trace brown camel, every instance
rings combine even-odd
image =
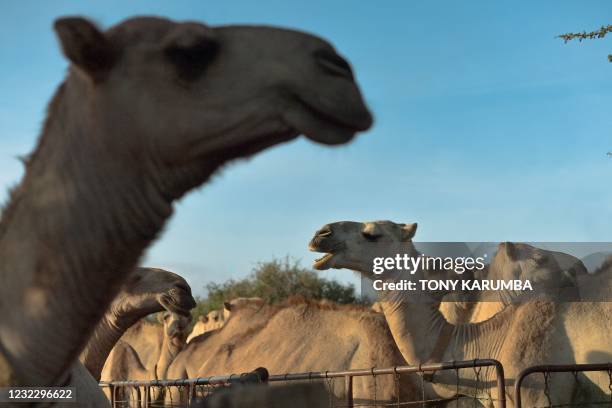
[[[80,357],[81,361],[96,380],[99,380],[104,364],[112,349],[128,328],[137,321],[150,314],[167,310],[174,313],[188,316],[191,309],[195,307],[195,301],[192,296],[190,287],[182,277],[174,273],[162,269],[148,268],[137,268],[123,285],[120,293],[111,304],[103,319],[99,322]]]
[[[178,275],[161,269],[151,268],[137,268],[130,276],[96,328],[86,347],[85,351],[81,354],[81,362],[74,363],[71,375],[70,386],[77,388],[79,401],[82,406],[93,407],[109,407],[109,401],[98,385],[101,369],[113,346],[134,321],[152,313],[166,309],[188,316],[191,308],[195,306],[190,287],[184,279]]]
[[[485,322],[454,325],[447,322],[439,311],[440,296],[433,293],[402,291],[382,291],[382,308],[396,343],[405,359],[412,364],[420,364],[431,360],[444,361],[470,360],[476,358],[495,358],[503,364],[510,388],[521,370],[536,364],[608,363],[612,358],[612,328],[609,317],[612,312],[612,302],[591,303],[536,301],[508,305]],[[364,223],[346,221],[329,224],[320,229],[310,242],[310,250],[326,254],[314,264],[315,269],[347,268],[358,272],[367,278],[383,280],[414,279],[398,270],[393,269],[376,276],[372,271],[372,257],[387,257],[405,253],[414,258],[420,256],[412,242],[417,228],[416,224],[397,224],[387,221]],[[525,274],[539,276],[558,276],[562,271],[553,269],[554,263],[516,257],[514,251],[500,250],[495,258],[495,263],[507,264]],[[555,376],[550,383],[552,402],[556,404],[576,403],[582,396],[581,384],[577,384],[571,376]],[[434,397],[451,397],[455,395],[455,374],[439,372],[428,386],[427,395]],[[525,396],[526,407],[547,404],[542,378],[534,378],[527,382],[528,389]],[[460,370],[459,392],[470,396],[473,392],[474,373],[469,370]],[[421,270],[417,279],[449,279],[458,277],[452,271],[448,274]],[[606,395],[607,384],[594,385],[589,391],[595,398]],[[498,400],[495,390],[491,389],[485,391],[483,396]],[[491,381],[493,372],[483,369],[482,378]],[[508,387],[509,406],[514,406]]]
[[[71,68],[49,105],[47,119],[37,145],[26,164],[25,177],[13,191],[0,221],[0,316],[0,384],[44,385],[65,384],[67,373],[125,279],[137,265],[145,249],[156,239],[172,212],[173,202],[204,183],[226,162],[250,155],[303,134],[316,142],[332,145],[349,142],[358,131],[366,130],[373,124],[347,62],[324,40],[304,33],[270,27],[250,26],[211,27],[195,22],[180,23],[161,18],[147,17],[129,19],[104,32],[80,16],[57,19],[54,26]]]

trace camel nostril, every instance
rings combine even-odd
[[[319,237],[328,237],[333,235],[333,231],[332,230],[329,226],[326,226],[316,232],[316,236]]]
[[[331,75],[344,77],[354,81],[354,76],[351,67],[347,61],[331,50],[327,49],[320,49],[314,52],[314,57],[319,66],[326,72]]]

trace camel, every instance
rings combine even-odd
[[[512,407],[511,389],[519,372],[530,366],[540,364],[605,363],[612,360],[612,328],[609,323],[609,316],[612,311],[612,303],[581,303],[575,302],[559,303],[543,300],[509,304],[485,322],[454,325],[447,322],[438,309],[442,293],[417,291],[389,291],[381,293],[383,312],[398,347],[406,361],[416,365],[431,361],[453,361],[489,358],[497,359],[504,365],[507,381],[506,397]],[[327,224],[316,233],[309,245],[310,250],[325,254],[314,262],[314,268],[320,270],[348,268],[370,279],[381,279],[386,282],[399,279],[415,279],[393,268],[379,275],[372,274],[373,257],[387,257],[405,253],[414,258],[419,256],[412,242],[418,224],[398,224],[388,221],[363,223],[346,221]],[[550,387],[553,404],[575,402],[581,387],[569,376],[557,376],[551,379]],[[449,398],[457,395],[455,373],[438,372],[428,384],[427,395],[434,398],[442,397]],[[530,406],[547,404],[541,378],[529,378],[523,402]],[[472,370],[459,370],[459,394],[473,395],[476,376]],[[457,275],[451,271],[447,274],[436,270],[419,270],[416,279],[456,279]],[[495,261],[517,267],[523,259],[515,259],[506,251],[498,251]],[[483,396],[495,400],[499,398],[495,389],[482,390]],[[483,369],[479,379],[493,381],[493,371]],[[589,391],[596,394],[605,392],[603,383]],[[528,265],[537,266],[537,262],[523,262],[523,266]],[[559,274],[552,270],[544,273]]]
[[[309,301],[302,298],[292,298],[284,305],[267,305],[263,300],[251,299],[232,303],[232,316],[222,329],[204,334],[195,338],[179,354],[172,363],[167,374],[172,378],[189,378],[247,372],[258,366],[266,367],[271,375],[294,372],[330,371],[376,367],[380,368],[406,364],[394,343],[383,316],[370,310],[368,306],[352,305],[337,305],[332,302]],[[355,401],[395,401],[397,392],[393,376],[382,375],[375,377],[355,377],[354,382]],[[402,401],[416,394],[417,379],[407,375],[402,375],[399,386]],[[340,381],[335,381],[333,391],[339,397],[343,397],[343,386]],[[173,401],[177,401],[180,395],[172,395]]]
[[[161,352],[161,345],[163,341],[163,328],[158,322],[152,322],[147,319],[141,319],[126,331],[119,340],[130,345],[137,353],[142,363],[148,370],[154,367],[158,359]]]
[[[173,211],[173,203],[208,180],[223,165],[235,159],[249,157],[269,147],[295,139],[302,134],[313,141],[330,146],[350,142],[357,132],[368,129],[373,124],[348,63],[324,40],[305,33],[263,26],[232,26],[212,27],[194,22],[178,22],[156,17],[131,18],[105,31],[80,16],[57,19],[54,26],[63,51],[70,63],[68,74],[51,101],[41,136],[33,153],[27,158],[23,180],[13,190],[0,220],[0,357],[0,385],[48,386],[66,384],[67,373],[128,274],[136,267],[145,250],[159,235]]]
[[[476,271],[474,276],[481,279],[529,280],[536,286],[538,295],[546,295],[548,299],[559,301],[580,301],[580,294],[578,284],[579,277],[586,276],[587,270],[581,260],[571,255],[556,251],[545,250],[523,243],[504,242],[499,244],[497,252],[490,265],[481,271]],[[441,302],[440,309],[447,321],[454,324],[471,322],[475,323],[487,320],[503,309],[507,304],[516,300],[516,293],[509,291],[500,291],[493,293],[479,293],[479,300],[471,302]],[[511,259],[511,262],[505,262],[504,259]]]
[[[191,316],[169,312],[164,312],[160,317],[160,321],[163,325],[163,331],[164,335],[159,358],[155,366],[152,370],[146,368],[143,364],[135,350],[127,343],[119,341],[108,356],[108,362],[104,367],[102,374],[102,381],[125,380],[143,380],[166,379],[168,368],[176,356],[186,345],[187,329],[191,320]],[[119,400],[136,400],[131,392],[121,389],[117,396]],[[161,401],[163,395],[158,392],[153,395],[153,401]],[[107,394],[109,389],[104,389]]]
[[[107,398],[101,391],[98,384],[103,366],[114,345],[126,330],[136,321],[149,314],[164,310],[168,310],[185,315],[189,315],[189,311],[195,306],[195,301],[192,296],[190,287],[184,279],[175,273],[155,268],[137,268],[123,285],[119,294],[114,300],[95,330],[80,358],[80,362],[75,362],[72,369],[70,386],[77,387],[81,404],[93,407],[107,407],[109,402]]]
[[[612,256],[608,256],[604,261],[592,274],[583,274],[578,277],[578,284],[581,296],[584,300],[591,301],[610,301],[610,297],[612,296]]]
[[[187,344],[194,338],[204,333],[222,328],[229,318],[231,312],[230,310],[231,306],[228,302],[224,302],[224,306],[223,310],[213,310],[205,315],[199,317],[187,339]]]
[[[165,310],[181,315],[188,316],[191,309],[195,307],[195,301],[192,296],[190,287],[182,277],[174,273],[162,269],[150,268],[138,268],[130,276],[100,322],[96,327],[84,350],[81,354],[80,360],[96,380],[100,380],[100,376],[104,365],[112,349],[129,327],[147,315]]]

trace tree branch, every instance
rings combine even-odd
[[[582,33],[568,33],[559,35],[558,38],[562,38],[566,44],[569,40],[577,39],[580,41],[587,39],[601,38],[605,37],[608,33],[612,32],[612,25],[606,25],[608,26],[603,26],[598,30],[586,33],[588,32],[583,31]]]

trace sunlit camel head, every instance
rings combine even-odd
[[[343,221],[326,224],[316,232],[309,245],[309,249],[314,252],[324,253],[325,255],[315,261],[313,267],[318,270],[346,268],[360,272],[368,277],[372,277],[372,262],[375,257],[392,257],[399,253],[415,254],[416,250],[411,242],[417,230],[417,224],[395,223],[391,221],[358,222],[348,221]]]

